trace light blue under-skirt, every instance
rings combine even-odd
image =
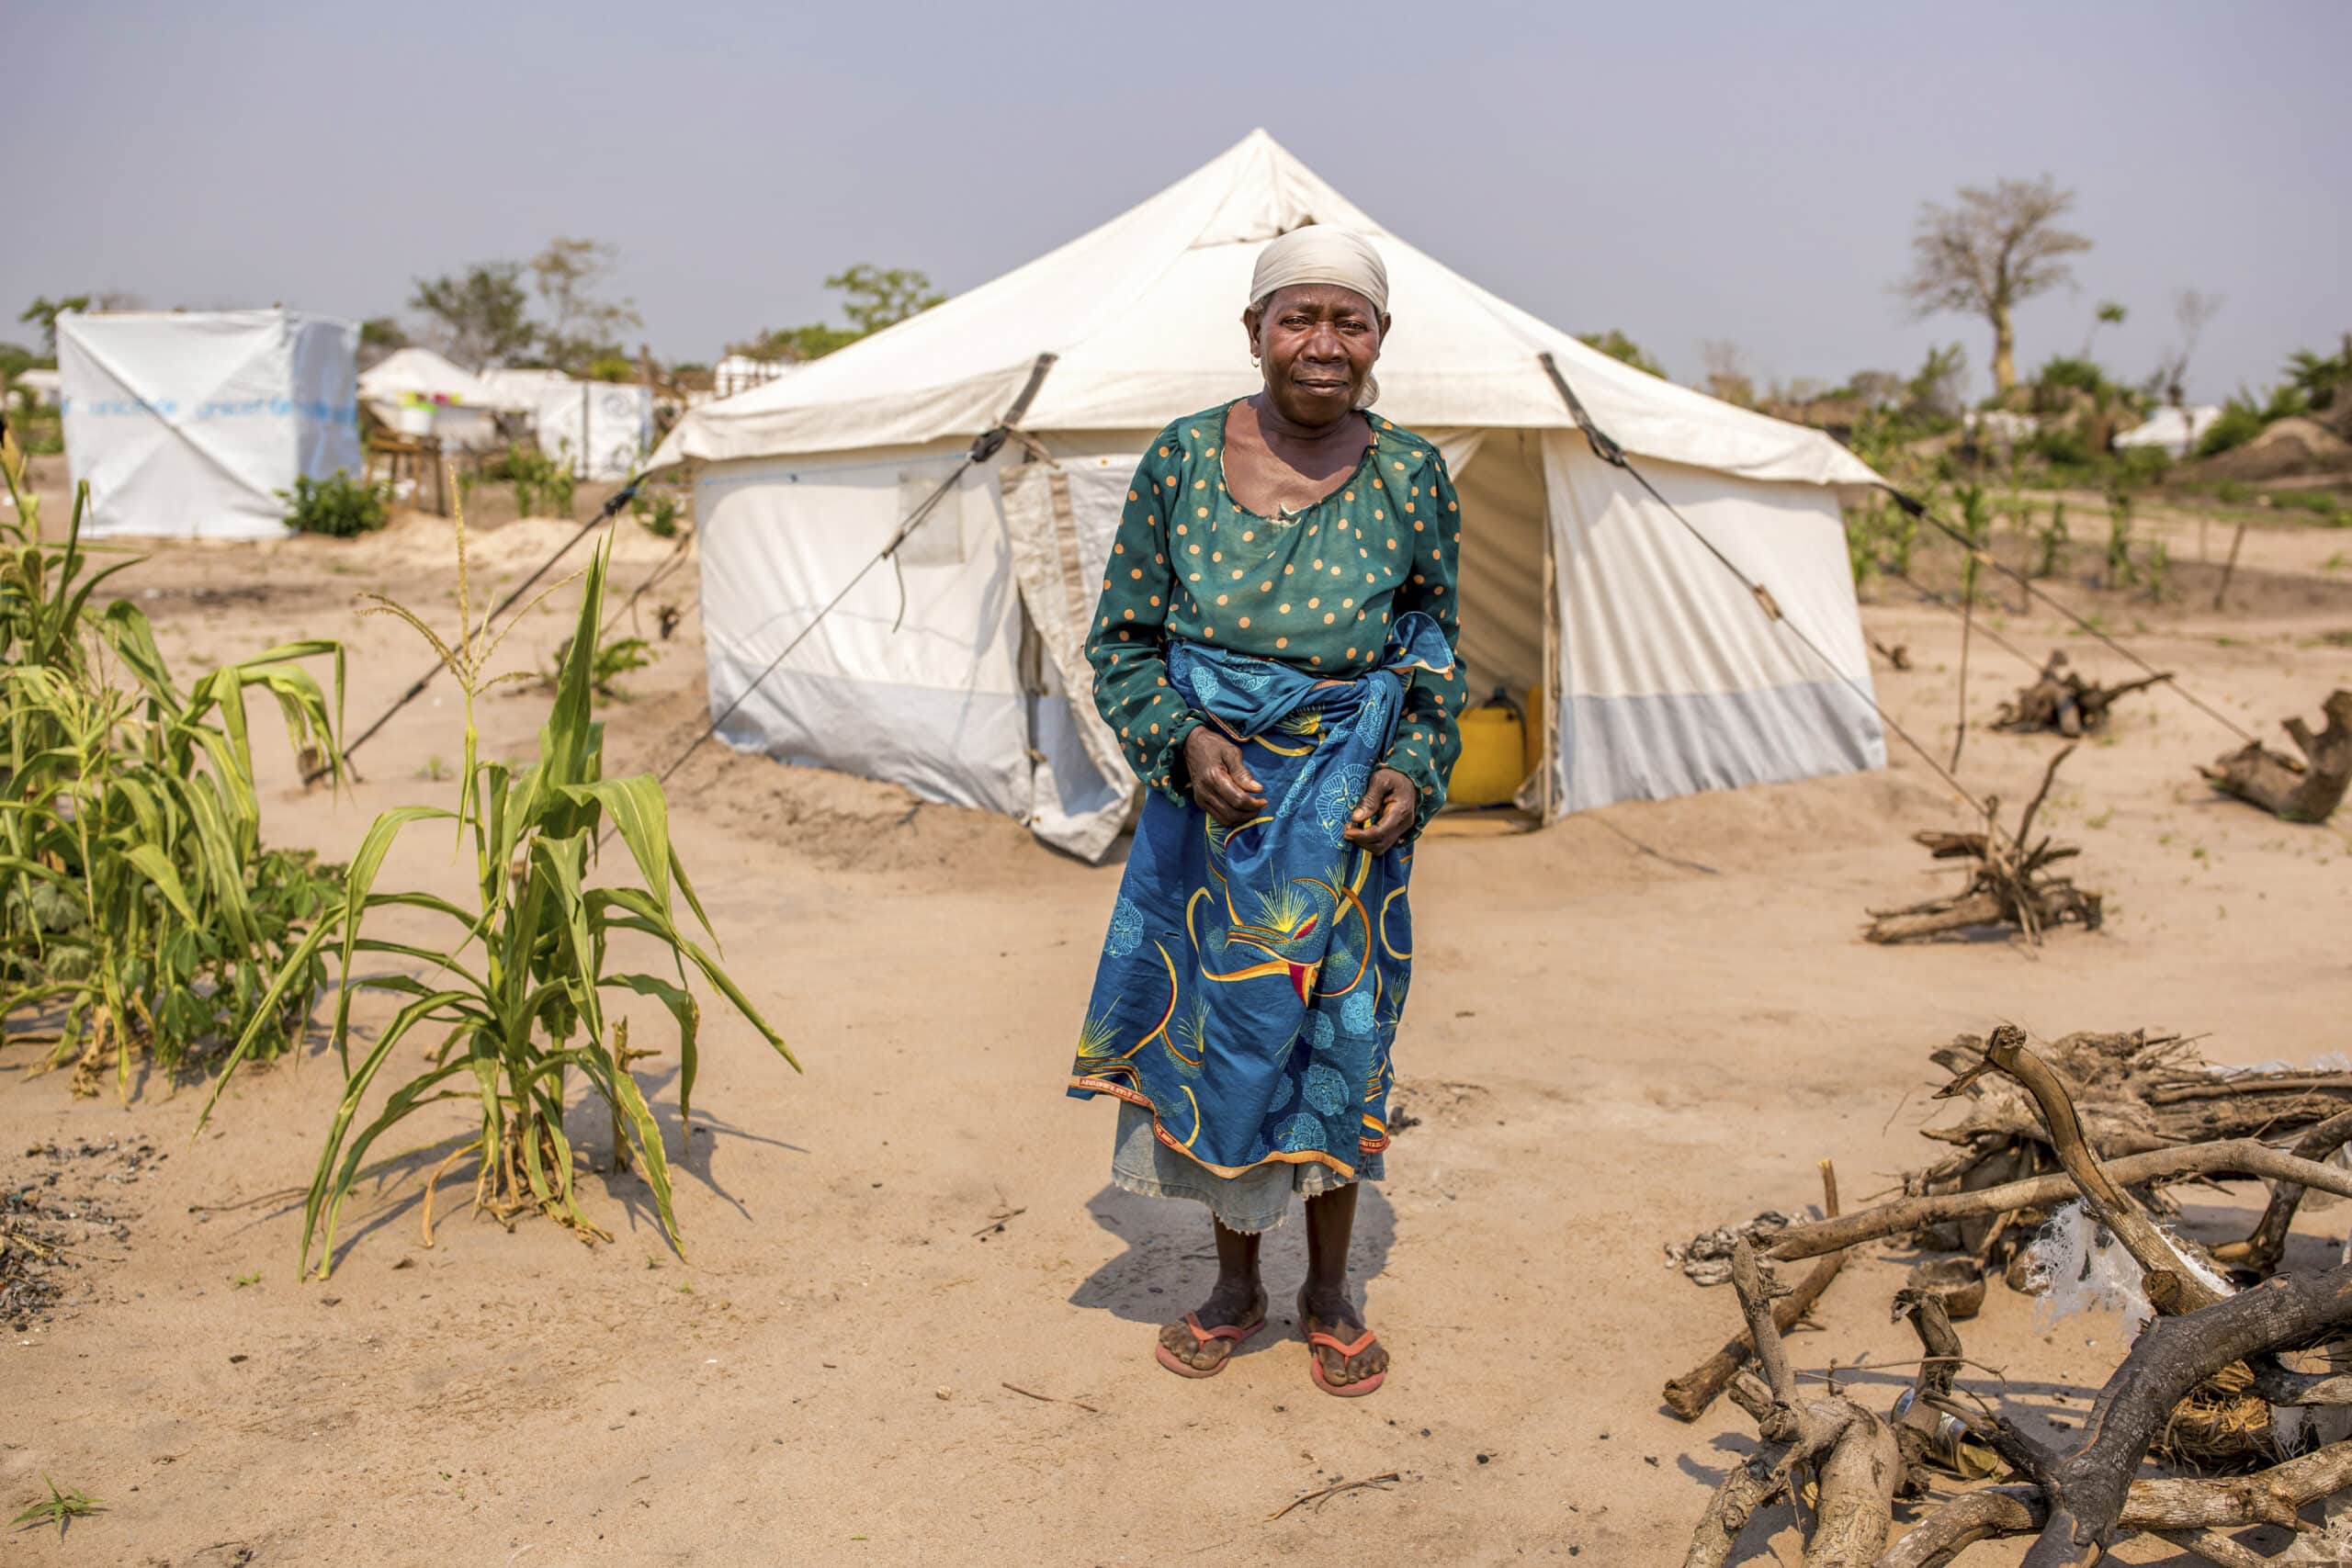
[[[1327,1166],[1314,1162],[1265,1164],[1231,1178],[1220,1177],[1158,1139],[1149,1111],[1123,1100],[1119,1103],[1111,1179],[1116,1187],[1140,1195],[1194,1199],[1207,1205],[1219,1223],[1235,1233],[1256,1234],[1277,1228],[1286,1215],[1293,1192],[1308,1199],[1349,1184],[1347,1179]],[[1362,1156],[1357,1178],[1376,1180],[1384,1177],[1384,1156],[1377,1153]]]

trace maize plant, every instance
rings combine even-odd
[[[616,1168],[638,1156],[672,1245],[680,1245],[667,1161],[656,1122],[630,1070],[626,1021],[608,1010],[605,992],[623,991],[661,1005],[677,1025],[681,1121],[688,1117],[697,1071],[700,1011],[691,976],[718,990],[796,1070],[797,1060],[717,962],[680,927],[680,900],[707,936],[709,923],[668,837],[666,796],[650,774],[611,780],[602,776],[603,727],[590,716],[610,543],[587,568],[576,628],[565,653],[535,759],[519,768],[480,760],[475,699],[492,685],[535,673],[488,674],[501,640],[536,601],[501,628],[472,624],[459,510],[458,634],[445,640],[408,609],[383,599],[374,608],[403,618],[431,644],[464,694],[465,736],[456,808],[405,805],[379,816],[352,858],[336,903],[289,961],[288,986],[313,953],[334,947],[342,978],[332,1038],[347,1075],[306,1200],[299,1273],[331,1271],[338,1216],[381,1134],[426,1106],[455,1100],[478,1108],[478,1128],[442,1168],[469,1153],[474,1157],[473,1207],[506,1224],[539,1212],[592,1241],[610,1238],[581,1212],[564,1111],[574,1072],[609,1111]],[[378,892],[375,881],[401,832],[426,821],[452,822],[461,852],[471,850],[472,908],[424,892]],[[352,998],[371,990],[400,1004],[355,1063]],[[391,908],[420,913],[445,930],[437,945],[380,934],[370,917]],[[634,869],[637,886],[590,886],[603,839],[616,832]],[[379,1077],[422,1037],[424,1064],[362,1118]],[[666,961],[668,975],[620,968],[611,949],[622,932]],[[409,963],[407,973],[364,972],[360,964],[383,955]],[[214,1087],[214,1102],[255,1035],[248,1035]],[[432,1185],[428,1180],[424,1228],[430,1240]]]
[[[313,639],[282,645],[178,688],[141,610],[125,601],[91,612],[94,592],[135,557],[95,571],[81,538],[88,492],[81,489],[61,545],[44,539],[37,499],[22,490],[22,457],[0,438],[0,468],[15,506],[0,525],[0,1018],[26,1010],[57,1025],[52,1066],[76,1061],[76,1089],[93,1093],[111,1056],[120,1094],[128,1095],[133,1061],[142,1051],[171,1073],[200,1047],[242,1038],[272,1054],[294,1040],[324,969],[317,963],[288,968],[307,923],[325,907],[328,884],[306,852],[264,850],[243,699],[255,687],[277,698],[296,751],[322,755],[337,779],[344,664],[340,644]],[[321,657],[333,660],[334,701],[300,663]]]

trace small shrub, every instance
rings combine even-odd
[[[590,684],[597,695],[609,699],[622,694],[616,688],[620,677],[651,666],[657,656],[645,638],[631,637],[599,645],[591,669]],[[560,687],[571,656],[571,639],[568,637],[558,648],[554,665],[541,676],[541,684],[551,691]]]
[[[667,491],[642,491],[631,505],[632,515],[654,536],[666,540],[675,540],[681,530],[682,503],[674,494]]]
[[[274,492],[288,503],[283,521],[299,532],[339,538],[352,537],[384,527],[389,520],[390,487],[352,478],[346,470],[338,468],[334,475],[322,480],[298,475],[293,490]]]
[[[2033,536],[2039,549],[2032,576],[2050,579],[2063,570],[2065,553],[2070,541],[2070,532],[2065,514],[2065,503],[2064,499],[2054,502],[2049,520],[2036,530]]]
[[[537,446],[517,442],[509,447],[506,462],[507,476],[514,491],[519,516],[551,516],[568,518],[572,516],[576,479],[568,462],[542,452]]]
[[[2263,412],[2247,398],[2241,396],[2227,400],[2221,414],[2199,439],[2197,449],[2198,457],[2210,457],[2245,444],[2260,434],[2267,423]]]
[[[2152,446],[2118,448],[2112,455],[2116,476],[2125,483],[2136,487],[2153,486],[2163,482],[2170,470],[2172,459],[2163,448]]]
[[[2093,455],[2082,431],[2069,424],[2050,424],[2037,429],[2029,448],[2034,456],[2054,467],[2088,468],[2093,460]]]
[[[2154,539],[2149,543],[2140,568],[2140,581],[2144,584],[2152,600],[2161,602],[2167,597],[2172,562],[2168,545],[2164,539]]]
[[[2254,499],[2254,492],[2249,485],[2234,480],[2224,480],[2216,485],[2213,491],[2214,498],[2222,503],[2229,505],[2242,505],[2251,503]]]
[[[2325,525],[2343,527],[2352,521],[2345,516],[2345,509],[2338,497],[2331,491],[2317,490],[2272,491],[2268,499],[2274,507],[2313,513]]]
[[[2132,556],[2133,525],[2132,498],[2129,493],[2119,487],[2111,486],[2108,491],[2109,530],[2105,560],[2107,587],[2113,588],[2131,585],[2136,576]]]

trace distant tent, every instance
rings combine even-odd
[[[652,444],[653,403],[651,389],[642,384],[569,381],[545,385],[537,395],[533,412],[537,444],[542,452],[566,461],[579,477],[594,480],[621,479],[639,468]]]
[[[2177,458],[2188,455],[2223,412],[2219,405],[2199,405],[2185,409],[2170,406],[2161,407],[2145,423],[2115,435],[2113,445],[2119,448],[2155,447]]]
[[[484,369],[478,378],[492,391],[502,411],[523,414],[527,417],[535,415],[541,398],[551,389],[573,385],[571,378],[564,371],[540,367],[499,367]]]
[[[354,367],[358,328],[347,321],[280,310],[216,312],[64,314],[58,318],[62,421],[70,471],[92,489],[91,533],[236,538],[278,536],[287,503],[277,496],[300,476],[322,478],[360,468]]]
[[[12,398],[20,393],[30,398],[36,407],[52,407],[58,404],[62,392],[62,373],[56,369],[35,367],[20,370],[8,380],[6,389]]]
[[[1545,748],[1521,799],[1546,818],[1606,803],[1883,765],[1836,487],[1875,484],[1872,471],[1824,434],[1738,409],[1625,367],[1474,285],[1385,231],[1260,130],[1174,186],[1042,258],[769,385],[689,412],[655,455],[654,465],[690,463],[698,518],[712,712],[735,700],[955,465],[973,434],[996,423],[1048,354],[1055,355],[1012,445],[964,479],[886,570],[873,573],[729,719],[720,734],[736,747],[901,783],[924,796],[1007,812],[1055,844],[1099,859],[1124,822],[1136,792],[1114,739],[1094,714],[1081,647],[1136,457],[1164,423],[1254,389],[1238,321],[1257,250],[1276,234],[1319,220],[1368,232],[1386,259],[1397,326],[1381,358],[1379,414],[1422,433],[1444,449],[1463,495],[1462,654],[1475,693],[1533,697]],[[1540,356],[1547,354],[1587,408],[1708,541],[1702,545],[1628,476],[1593,456]],[[1709,544],[1740,566],[1833,661],[1825,669],[1709,553]]]
[[[797,369],[799,366],[788,361],[759,358],[742,354],[728,354],[712,367],[713,394],[718,398],[726,398],[779,379]]]
[[[433,435],[448,447],[470,450],[488,448],[499,443],[496,414],[503,400],[487,382],[427,347],[401,348],[360,375],[357,382],[360,398],[387,426],[405,435]]]

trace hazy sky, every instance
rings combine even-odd
[[[2098,353],[2136,380],[2174,336],[2172,298],[2185,286],[2224,297],[2190,375],[2199,398],[2271,380],[2287,353],[2352,329],[2352,130],[2341,74],[2352,53],[2352,5],[1599,5],[1362,1],[1306,13],[1273,5],[783,6],[606,3],[81,5],[0,0],[0,88],[11,177],[0,299],[8,319],[36,294],[115,288],[159,307],[286,303],[357,317],[401,310],[416,276],[529,254],[558,232],[610,239],[658,355],[708,361],[729,339],[832,313],[821,276],[854,260],[922,267],[949,291],[973,286],[1121,211],[1262,125],[1383,223],[1473,278],[1570,331],[1623,327],[1682,379],[1696,379],[1703,339],[1736,342],[1760,377],[1839,378],[1858,367],[1914,368],[1930,340],[1962,339],[1981,389],[1990,342],[1970,320],[1901,321],[1885,287],[1903,271],[1918,204],[1964,183],[2048,172],[2079,192],[2080,284],[2020,313],[2020,366],[2078,348],[2097,301],[2117,299],[2132,314]]]

